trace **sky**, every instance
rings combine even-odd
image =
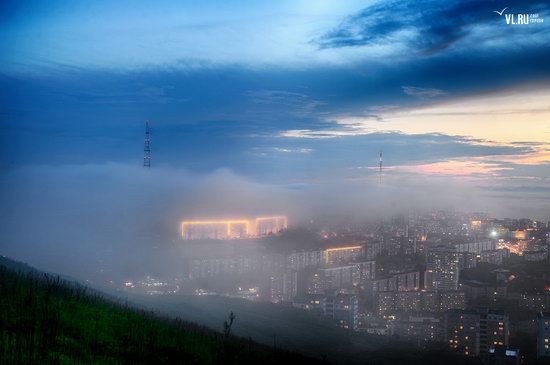
[[[52,206],[65,213],[47,219],[74,220],[79,206],[86,210],[79,224],[100,214],[89,198],[96,196],[105,206],[121,195],[124,202],[142,199],[152,189],[174,222],[183,217],[289,210],[304,215],[328,211],[357,214],[438,201],[447,206],[487,212],[499,217],[529,217],[550,222],[550,5],[542,1],[312,1],[54,1],[3,1],[0,6],[0,122],[3,138],[0,156],[2,194],[8,203],[2,215],[4,228],[10,228],[14,243],[28,220],[41,220]],[[146,173],[142,167],[144,120],[151,120],[152,167]],[[536,14],[547,22],[524,25],[506,25],[506,15]],[[377,170],[380,151],[384,160],[382,185]],[[373,196],[390,199],[382,203]]]

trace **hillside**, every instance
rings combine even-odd
[[[8,266],[4,258],[0,264],[0,364],[170,364],[272,364],[285,362],[318,363],[315,359],[305,357],[298,354],[277,350],[243,339],[225,335],[188,322],[160,317],[150,312],[132,308],[125,304],[106,299],[97,292],[91,292],[83,286],[42,273],[16,263]]]

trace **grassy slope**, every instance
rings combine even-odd
[[[334,348],[350,348],[350,332],[336,327],[335,324],[325,318],[321,318],[302,310],[269,303],[253,302],[231,298],[214,296],[170,296],[153,298],[132,296],[131,300],[180,318],[190,321],[203,324],[211,328],[219,328],[229,309],[235,313],[238,319],[234,327],[235,334],[246,338],[250,337],[261,343],[271,345],[275,342],[278,347],[311,354],[325,354],[332,358]]]
[[[125,305],[106,300],[95,293],[87,293],[85,288],[30,270],[25,273],[16,272],[0,264],[0,364],[21,364],[32,363],[49,364],[154,364],[203,363],[244,364],[292,362],[310,363],[315,361],[292,353],[279,351],[275,352],[270,348],[247,341],[231,337],[226,341],[220,334],[186,322],[159,318],[151,313],[129,308]]]

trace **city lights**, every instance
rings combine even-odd
[[[267,236],[271,234],[277,234],[288,228],[288,220],[286,216],[267,216],[250,219],[211,220],[187,220],[181,222],[181,238],[184,240],[209,239],[241,239]]]
[[[342,247],[330,248],[325,250],[326,255],[325,256],[325,262],[328,263],[329,263],[330,257],[329,257],[331,253],[342,251],[351,251],[358,250],[362,249],[362,246],[358,245],[360,246],[352,246]]]

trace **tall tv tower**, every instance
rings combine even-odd
[[[147,119],[145,122],[145,130],[144,145],[144,149],[143,166],[147,168],[150,168],[151,162],[150,137],[150,133],[149,122]]]
[[[382,178],[383,162],[382,152],[380,152],[379,159],[379,182],[381,185],[382,181]]]

